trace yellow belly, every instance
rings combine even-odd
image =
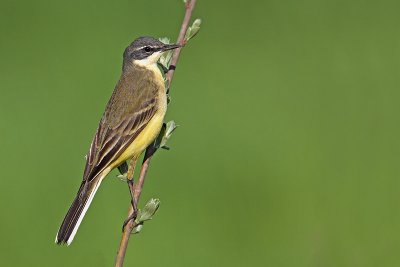
[[[143,130],[121,155],[119,159],[123,162],[124,161],[133,157],[138,156],[154,141],[161,129],[165,113],[166,112],[157,112],[149,122]]]
[[[111,170],[117,167],[122,164],[122,163],[135,157],[139,157],[144,150],[153,142],[159,133],[161,129],[167,108],[167,100],[165,90],[164,80],[157,66],[154,64],[152,71],[157,75],[155,80],[159,82],[159,86],[158,107],[157,111],[147,125],[142,131],[135,139],[120,156],[119,158],[115,160],[112,164],[104,170],[104,176],[108,174]]]

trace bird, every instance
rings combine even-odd
[[[73,240],[82,221],[101,183],[110,171],[129,161],[136,163],[136,160],[155,139],[160,132],[167,107],[167,99],[164,79],[157,63],[163,53],[169,50],[180,48],[180,44],[166,44],[153,37],[144,36],[136,39],[125,49],[123,56],[122,73],[107,104],[86,156],[86,163],[81,184],[74,200],[63,220],[55,239],[56,244],[63,244],[70,245]]]

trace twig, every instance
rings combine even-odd
[[[191,0],[186,3],[186,11],[185,15],[179,34],[177,42],[178,43],[183,46],[185,45],[185,36],[192,14],[193,11],[196,3],[196,0]],[[182,48],[177,48],[174,52],[169,70],[166,75],[166,78],[169,84],[170,87],[172,80],[175,70],[176,65],[178,61],[180,54]]]
[[[137,226],[135,219],[132,219],[125,225],[116,258],[115,267],[122,267],[123,265],[125,256],[132,230]],[[143,161],[138,179],[134,186],[134,196],[136,203],[138,203],[144,183],[148,168],[149,168],[150,162],[153,155],[156,150],[154,147],[150,147],[145,151],[145,156]],[[185,34],[188,28],[192,13],[196,3],[196,0],[190,0],[186,2],[186,10],[184,18],[181,27],[177,42],[183,46],[185,45]],[[172,58],[170,67],[166,75],[166,79],[170,87],[175,69],[175,67],[178,61],[180,54],[182,48],[179,48],[174,51]],[[134,213],[133,208],[131,204],[128,213],[128,218]],[[132,179],[134,177],[127,177],[128,179]]]

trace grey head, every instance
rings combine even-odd
[[[151,37],[140,37],[135,40],[125,49],[123,57],[124,59],[124,65],[129,62],[132,62],[136,60],[140,61],[150,57],[154,54],[158,54],[160,55],[165,51],[181,47],[180,45],[174,44],[165,44],[155,38]]]

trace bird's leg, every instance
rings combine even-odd
[[[135,158],[133,158],[130,163],[129,166],[127,173],[127,182],[131,197],[131,203],[133,210],[132,214],[125,220],[123,225],[122,230],[124,229],[127,223],[131,220],[132,220],[136,219],[137,215],[137,210],[138,212],[137,206],[137,202],[136,202],[134,194],[135,190],[135,186],[133,182],[133,177],[137,159]]]
[[[134,185],[133,180],[134,172],[136,165],[136,158],[133,158],[130,162],[127,173],[127,179],[128,187],[130,191],[131,199],[132,197],[132,203],[134,199]],[[134,207],[133,203],[132,206]]]

